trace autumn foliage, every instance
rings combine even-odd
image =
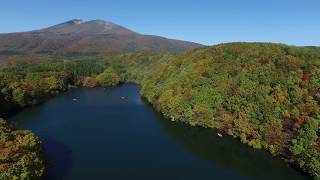
[[[0,96],[0,110],[5,111],[12,105],[24,106],[36,103],[45,97],[67,90],[69,85],[95,87],[96,85],[105,86],[116,85],[125,81],[136,82],[141,85],[141,94],[158,110],[169,119],[186,123],[193,126],[200,126],[208,128],[215,128],[238,139],[242,142],[254,148],[264,148],[274,155],[280,156],[303,170],[315,178],[320,178],[320,154],[319,135],[320,113],[320,50],[300,47],[293,47],[279,44],[263,43],[230,43],[197,49],[181,54],[146,52],[135,52],[120,54],[102,54],[98,56],[96,61],[54,62],[23,64],[5,68],[0,71],[0,87],[1,91]]]

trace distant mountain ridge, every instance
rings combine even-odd
[[[320,47],[318,46],[305,46],[306,48],[313,49],[320,50]]]
[[[73,52],[77,51],[88,52],[108,52],[129,51],[144,50],[167,51],[172,51],[176,52],[189,50],[203,46],[202,45],[190,42],[170,39],[158,36],[146,35],[140,34],[131,30],[111,22],[100,20],[85,21],[80,19],[75,19],[46,28],[25,32],[2,34],[0,34],[0,51],[10,51],[33,52]]]

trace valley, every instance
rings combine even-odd
[[[221,178],[234,179],[320,179],[320,49],[315,46],[292,46],[284,44],[256,42],[244,42],[224,43],[210,46],[152,35],[145,35],[108,21],[75,19],[66,22],[32,31],[0,34],[0,179],[88,179],[93,175],[95,180],[108,175],[112,179],[126,179],[133,177],[137,179],[163,178],[204,179]],[[198,169],[192,169],[192,163],[197,164]]]
[[[265,149],[275,156],[283,159],[294,167],[307,173],[315,178],[319,176],[319,103],[319,65],[320,51],[312,49],[267,43],[231,43],[197,49],[186,53],[138,52],[132,52],[107,55],[103,54],[94,56],[91,60],[56,60],[33,63],[19,63],[8,65],[1,69],[1,105],[2,115],[43,102],[49,98],[66,91],[72,86],[85,87],[113,86],[127,82],[135,82],[141,84],[141,93],[153,107],[173,123],[180,122],[193,126],[216,129],[225,136],[229,135],[256,149]]]

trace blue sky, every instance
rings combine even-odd
[[[320,0],[205,0],[116,0],[114,1],[108,0],[6,0],[1,0],[0,5],[0,33],[32,30],[49,26],[69,20],[78,18],[86,20],[97,19],[102,19],[112,21],[140,33],[158,35],[172,38],[192,41],[209,45],[228,42],[243,41],[276,42],[294,45],[315,45],[320,46]]]

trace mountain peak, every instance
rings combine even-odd
[[[80,19],[75,19],[65,22],[65,24],[80,24],[86,22],[84,20]]]
[[[157,36],[144,35],[135,32],[127,28],[109,21],[99,19],[87,21],[80,19],[74,19],[46,28],[29,32],[15,33],[0,35],[0,51],[11,50],[15,50],[31,52],[42,51],[50,51],[54,52],[71,51],[105,52],[124,51],[148,50],[169,51],[183,51],[200,47],[202,45],[189,42],[169,39]]]
[[[103,24],[108,23],[113,23],[111,22],[99,19],[94,19],[96,20],[87,21],[90,22]]]
[[[72,25],[81,24],[85,22],[84,20],[80,19],[72,19],[72,20],[61,23],[53,26],[51,27],[58,27]]]
[[[62,34],[91,34],[136,34],[136,33],[119,25],[115,24],[111,22],[99,19],[87,21],[85,21],[81,19],[74,19],[69,21],[49,27],[50,28],[43,29],[40,31],[48,31],[53,33]]]
[[[69,26],[81,24],[85,22],[84,20],[80,19],[73,19],[68,21],[52,26],[46,29],[53,29],[51,30],[55,29],[58,29],[63,28]]]
[[[119,27],[119,25],[117,25],[109,21],[108,21],[97,19],[98,20],[93,20],[85,22],[86,23],[90,24],[94,24],[99,25],[107,29],[112,29],[114,27]]]

